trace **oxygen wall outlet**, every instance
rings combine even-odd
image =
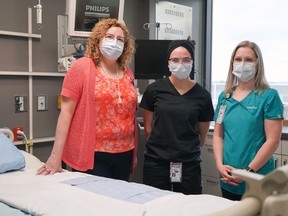
[[[15,96],[15,112],[26,112],[27,110],[27,96]]]
[[[48,103],[47,96],[45,95],[38,95],[37,98],[37,110],[40,111],[44,111],[48,110]]]

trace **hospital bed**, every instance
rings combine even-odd
[[[260,215],[266,216],[279,215],[288,215],[288,210],[285,204],[288,200],[287,196],[288,182],[288,169],[285,167],[278,169],[266,177],[256,174],[250,173],[240,170],[235,170],[233,173],[246,180],[249,185],[242,201],[238,202],[229,200],[216,196],[206,194],[200,195],[188,195],[162,190],[141,184],[134,183],[94,176],[83,173],[66,171],[49,176],[39,176],[35,175],[36,170],[43,164],[38,158],[24,151],[18,150],[3,132],[8,135],[12,133],[0,129],[0,211],[0,215],[18,216],[29,215],[69,215],[126,216],[192,216],[203,215],[216,216],[249,215],[253,216]],[[12,166],[3,171],[2,168],[8,166],[1,159],[3,156],[11,158],[18,158],[20,163],[14,161]],[[13,153],[7,151],[6,146],[13,150]],[[6,151],[5,155],[1,155]]]

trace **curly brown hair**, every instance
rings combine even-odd
[[[124,49],[122,55],[116,60],[119,64],[121,69],[125,70],[129,64],[133,55],[135,51],[135,41],[131,34],[130,34],[128,29],[124,23],[125,22],[119,22],[115,19],[108,18],[110,19],[103,19],[96,23],[88,40],[87,44],[87,48],[85,54],[86,57],[88,57],[92,58],[96,65],[99,65],[100,61],[101,61],[102,57],[99,47],[99,43],[100,41],[105,35],[109,28],[113,27],[117,27],[121,28],[124,34],[125,40]]]

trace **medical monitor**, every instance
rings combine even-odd
[[[68,16],[68,30],[67,34],[72,38],[74,37],[79,38],[88,38],[95,24],[99,21],[104,18],[115,18],[119,20],[119,21],[123,20],[124,6],[124,0],[66,0],[66,13]]]
[[[136,44],[135,61],[135,79],[161,79],[164,77],[170,76],[170,72],[168,66],[168,61],[167,52],[169,43],[173,40],[158,40],[140,39],[136,39],[135,44]],[[194,80],[195,66],[195,56],[193,59],[192,70],[190,74],[190,78]]]
[[[161,79],[165,76],[168,76],[170,73],[168,69],[167,54],[168,45],[172,40],[153,40],[143,39],[139,39],[135,41],[136,46],[135,59],[135,79]]]

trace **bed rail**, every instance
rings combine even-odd
[[[204,216],[206,216],[248,216],[254,216],[259,215],[259,214],[261,207],[261,203],[257,198],[251,197],[249,197],[241,201],[237,204],[223,210],[213,213]]]
[[[237,204],[223,211],[207,215],[208,216],[230,216],[234,215],[249,216],[288,216],[288,166],[283,166],[278,168],[266,176],[255,173],[248,172],[243,170],[236,170],[232,171],[232,174],[242,179],[247,183],[246,190],[241,201]]]

